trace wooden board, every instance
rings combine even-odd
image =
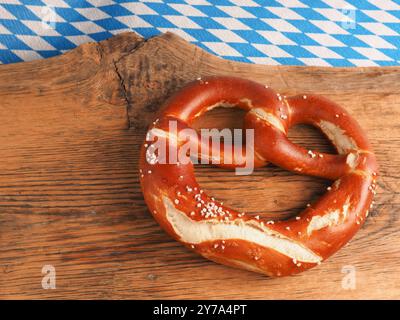
[[[0,66],[0,298],[108,298],[153,299],[176,298],[244,298],[265,299],[288,298],[400,298],[400,222],[398,216],[400,205],[399,185],[400,151],[400,68],[330,68],[251,65],[221,60],[171,34],[166,34],[146,41],[132,33],[125,33],[98,44],[86,44],[61,56],[45,60]],[[166,97],[190,80],[207,75],[234,75],[251,79],[267,84],[283,94],[316,93],[326,95],[349,110],[367,130],[381,166],[377,203],[366,224],[351,243],[321,266],[298,276],[276,279],[219,265],[201,258],[167,236],[147,212],[138,183],[138,146],[143,140],[146,126]],[[282,217],[296,214],[308,202],[320,196],[328,181],[292,174],[272,166],[260,169],[250,176],[236,176],[231,172],[208,166],[197,168],[197,176],[203,188],[233,207],[250,212]],[[314,130],[300,126],[290,131],[290,135],[295,142],[319,150],[330,150],[328,143]],[[225,110],[216,110],[199,121],[198,126],[241,126],[241,113]],[[53,265],[56,270],[56,290],[44,290],[41,285],[43,265]],[[343,267],[351,265],[356,269],[356,289],[348,290],[342,289]]]

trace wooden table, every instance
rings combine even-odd
[[[100,43],[86,44],[61,56],[45,60],[1,66],[0,71],[0,290],[0,298],[102,298],[121,299],[208,298],[247,298],[264,299],[287,298],[400,298],[400,223],[398,215],[400,207],[400,68],[333,68],[248,65],[219,59],[169,33],[146,41],[132,33],[125,33]],[[217,74],[241,76],[267,84],[283,94],[316,93],[326,95],[349,110],[367,130],[381,166],[377,203],[366,224],[351,243],[321,266],[297,276],[276,279],[215,264],[191,252],[165,234],[148,213],[138,183],[138,147],[143,140],[146,127],[166,97],[189,81],[201,76]],[[293,174],[272,166],[260,169],[250,176],[236,176],[231,172],[208,166],[198,167],[196,173],[202,187],[231,206],[254,213],[282,217],[296,214],[308,202],[320,196],[328,181]],[[300,125],[289,133],[294,142],[322,151],[332,149],[317,131]],[[225,110],[216,110],[199,121],[196,126],[222,126],[241,127],[241,113]],[[56,271],[56,289],[42,289],[43,265],[53,265]],[[353,291],[341,288],[345,265],[356,269],[356,287]]]

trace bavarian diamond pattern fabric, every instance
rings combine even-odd
[[[146,38],[168,31],[172,32],[216,55],[229,59],[253,63],[279,65],[352,66],[384,66],[400,64],[400,0],[278,0],[274,1],[248,0],[146,0],[137,1],[111,0],[0,0],[0,63],[10,63],[50,57],[60,54],[86,42],[103,40],[125,31],[135,31]]]

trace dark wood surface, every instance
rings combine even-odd
[[[249,298],[262,299],[285,298],[400,298],[400,225],[398,214],[400,207],[399,183],[400,157],[400,68],[330,68],[251,65],[221,60],[171,34],[166,34],[146,41],[132,33],[126,33],[97,44],[86,44],[59,57],[32,62],[0,66],[0,298],[76,298],[80,299],[101,298],[161,299],[168,298]],[[146,126],[165,99],[187,82],[205,75],[237,75],[267,84],[283,94],[316,93],[326,95],[349,110],[367,130],[381,166],[377,203],[364,227],[350,244],[319,267],[295,277],[276,279],[215,264],[196,255],[168,237],[155,222],[147,211],[138,182],[138,148],[144,137]],[[202,187],[226,203],[239,209],[271,216],[285,217],[295,214],[309,202],[321,195],[327,181],[293,174],[272,166],[260,169],[250,176],[236,176],[231,172],[208,166],[195,169]],[[225,126],[240,127],[242,113],[225,110],[216,110],[198,121],[197,127]],[[317,131],[299,125],[289,133],[291,137],[297,143],[319,150],[332,150]],[[49,264],[56,268],[56,290],[42,289],[42,267]],[[342,289],[342,268],[349,265],[356,269],[356,288],[351,290]]]

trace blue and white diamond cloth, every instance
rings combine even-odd
[[[138,1],[109,0],[0,0],[0,63],[9,63],[50,57],[60,54],[86,42],[103,40],[121,32],[132,30],[147,38],[169,30],[208,51],[224,58],[262,64],[308,65],[327,66],[377,66],[400,65],[400,0],[273,0],[269,1],[253,0],[145,0]]]

